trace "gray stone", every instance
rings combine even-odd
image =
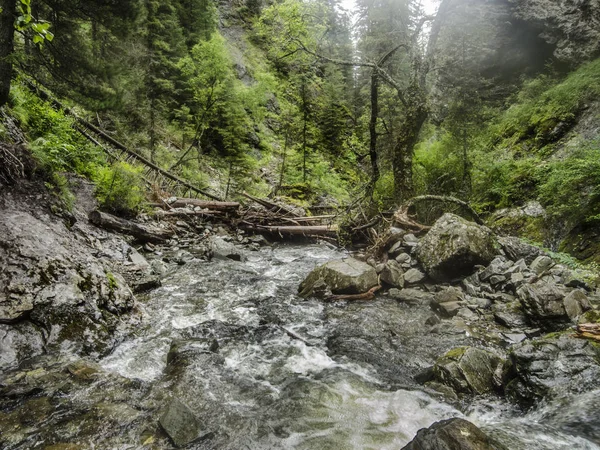
[[[167,266],[162,260],[158,259],[153,259],[150,263],[151,268],[154,273],[160,276],[164,276],[166,274],[167,270]]]
[[[435,380],[454,389],[457,394],[477,394],[479,395],[491,392],[499,388],[500,381],[497,375],[504,363],[504,360],[495,354],[485,350],[472,347],[460,347],[451,350],[437,360],[433,368],[433,374]]]
[[[228,242],[222,237],[215,236],[211,238],[209,246],[213,258],[218,259],[225,260],[229,259],[230,260],[241,261],[245,260],[242,250],[238,248],[232,243]]]
[[[400,240],[393,245],[388,252],[391,256],[393,256],[397,255],[403,251],[403,246],[404,244],[402,240]]]
[[[415,438],[406,446],[401,450],[499,450],[504,449],[474,425],[466,420],[458,418],[454,418],[437,422],[428,428],[419,430]]]
[[[446,303],[435,304],[431,306],[444,317],[449,318],[456,316],[462,307],[462,303],[458,302],[444,302]]]
[[[177,447],[183,447],[192,442],[200,437],[201,429],[201,425],[198,419],[194,414],[189,407],[176,398],[172,399],[159,421],[161,426],[169,436]]]
[[[514,261],[517,261],[523,259],[527,264],[531,264],[539,255],[543,253],[539,248],[525,242],[519,238],[515,237],[498,237],[498,241],[508,258]]]
[[[441,323],[441,320],[437,315],[433,314],[427,318],[425,322],[426,325],[432,326],[437,325]]]
[[[150,266],[150,265],[144,256],[141,255],[135,248],[131,247],[130,249],[129,256],[128,256],[130,261],[135,265],[142,268],[146,268]]]
[[[343,260],[332,261],[323,265],[312,271],[299,287],[299,292],[302,297],[307,297],[315,294],[314,289],[315,285],[320,281],[324,282],[333,294],[359,294],[367,292],[372,288],[378,285],[378,277],[374,268],[367,264],[352,258],[348,258]]]
[[[411,256],[407,253],[400,253],[395,259],[398,263],[403,264],[410,264],[412,260]]]
[[[479,264],[486,265],[492,261],[497,253],[498,244],[492,232],[487,228],[465,220],[458,216],[451,214],[445,214],[436,222],[432,228],[416,247],[416,256],[428,275],[433,279],[439,281],[444,281],[466,276],[472,273],[474,266]]]
[[[523,309],[529,320],[548,330],[558,330],[570,322],[570,318],[565,308],[564,300],[567,295],[566,288],[554,284],[543,281],[539,281],[533,284],[525,284],[518,289],[517,293],[523,307]],[[569,304],[572,309],[576,306],[571,300]],[[576,295],[572,299],[577,303],[578,299]]]
[[[413,284],[417,284],[423,281],[426,277],[424,273],[417,269],[413,268],[410,269],[404,273],[404,279],[405,283],[410,285]]]
[[[526,341],[513,347],[509,355],[509,370],[505,371],[505,391],[510,398],[525,407],[531,407],[538,401],[544,399],[549,401],[552,397],[585,392],[600,388],[600,366],[598,362],[600,357],[600,349],[589,341],[573,337],[571,331],[559,334],[555,333],[532,341]]]
[[[586,295],[582,291],[578,290],[574,290],[565,297],[563,301],[566,313],[571,320],[575,322],[580,315],[589,310],[593,308],[592,307]]]
[[[397,300],[408,304],[417,305],[429,305],[433,300],[434,296],[427,292],[421,290],[410,288],[406,288],[401,290],[397,289],[392,289],[388,292],[389,296]]]
[[[381,280],[391,286],[398,288],[404,288],[404,282],[403,271],[399,263],[394,260],[389,260],[385,265],[380,274]]]
[[[502,257],[496,257],[479,275],[479,279],[482,281],[491,281],[492,276],[504,276],[503,274],[513,265]]]
[[[509,0],[513,5],[516,18],[536,25],[540,31],[540,37],[553,46],[554,50],[554,57],[561,62],[574,65],[578,65],[600,54],[600,27],[598,27],[598,1],[563,1],[541,0]]]
[[[464,300],[464,296],[463,292],[459,289],[455,287],[448,287],[436,293],[434,299],[434,303],[437,304],[452,302],[460,302]]]
[[[531,263],[530,268],[532,271],[538,275],[548,270],[553,267],[555,263],[550,257],[542,255],[538,257]]]
[[[492,285],[495,286],[499,285],[499,284],[504,282],[507,280],[506,276],[502,275],[492,275],[489,280]]]

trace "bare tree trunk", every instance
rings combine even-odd
[[[378,99],[379,101],[379,79],[375,70],[373,70],[371,76],[371,87],[370,92],[371,112],[369,126],[370,142],[369,147],[369,151],[372,170],[371,181],[369,188],[369,196],[372,196],[375,189],[376,184],[380,177],[380,173],[378,164],[377,141],[377,131],[376,127],[378,118],[379,108]]]
[[[398,205],[413,197],[414,191],[412,172],[414,149],[418,141],[419,134],[428,116],[429,111],[426,105],[425,93],[420,88],[416,87],[412,93],[407,98],[406,113],[399,128],[401,130],[397,138],[393,154],[394,196],[394,200]]]
[[[16,0],[0,0],[0,8],[2,11],[0,14],[0,107],[8,102],[13,71],[11,57],[14,50],[14,28]]]

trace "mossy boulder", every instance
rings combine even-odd
[[[570,331],[558,333],[553,333],[532,341],[526,341],[512,348],[509,357],[504,376],[505,392],[509,398],[524,407],[532,407],[537,401],[567,394],[575,394],[587,392],[600,388],[600,349],[598,345],[590,341],[573,337]]]
[[[475,265],[488,265],[498,253],[500,248],[495,236],[489,228],[475,224],[453,214],[445,214],[436,222],[432,228],[416,247],[416,256],[428,275],[436,281],[446,281],[466,276],[472,273]]]
[[[437,360],[432,370],[433,380],[452,388],[458,394],[484,394],[497,390],[500,386],[500,375],[505,361],[495,354],[489,351],[473,347],[459,347],[449,351]]]
[[[376,270],[369,265],[353,258],[348,258],[341,260],[331,261],[313,270],[301,284],[299,288],[300,296],[305,297],[313,296],[324,297],[327,290],[334,294],[359,294],[367,292],[372,288],[378,285],[378,276]]]
[[[419,430],[416,437],[406,446],[401,450],[500,450],[505,448],[494,441],[472,423],[460,418],[453,418],[446,420],[437,422],[428,428]]]

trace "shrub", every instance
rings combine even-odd
[[[96,185],[96,189],[95,193],[101,207],[103,209],[116,214],[127,216],[133,216],[139,212],[144,200],[143,178],[142,180],[141,170],[134,167],[124,162],[118,162],[109,167],[100,167],[95,171],[94,178]]]

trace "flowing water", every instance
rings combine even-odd
[[[502,441],[510,449],[600,449],[582,436],[572,415],[563,415],[565,402],[545,406],[524,416],[498,399],[483,399],[471,405],[452,406],[413,382],[413,377],[445,351],[457,345],[476,344],[467,327],[443,324],[434,335],[424,323],[431,313],[427,308],[404,305],[383,296],[375,301],[332,304],[297,298],[297,286],[313,267],[344,255],[340,251],[319,245],[302,246],[280,246],[247,253],[247,261],[194,261],[174,269],[163,281],[163,286],[149,294],[144,301],[145,319],[134,337],[124,342],[100,362],[104,370],[120,375],[118,383],[98,382],[68,391],[69,405],[81,404],[94,411],[111,400],[93,420],[53,421],[52,432],[60,434],[66,442],[84,442],[84,448],[170,448],[170,442],[156,424],[163,408],[173,395],[189,406],[200,419],[205,435],[188,448],[203,449],[399,449],[409,442],[419,429],[446,418],[465,417]],[[21,445],[14,448],[34,448],[45,439],[40,434],[26,446]],[[570,398],[568,403],[575,412],[578,398]],[[109,417],[120,424],[111,428]]]

